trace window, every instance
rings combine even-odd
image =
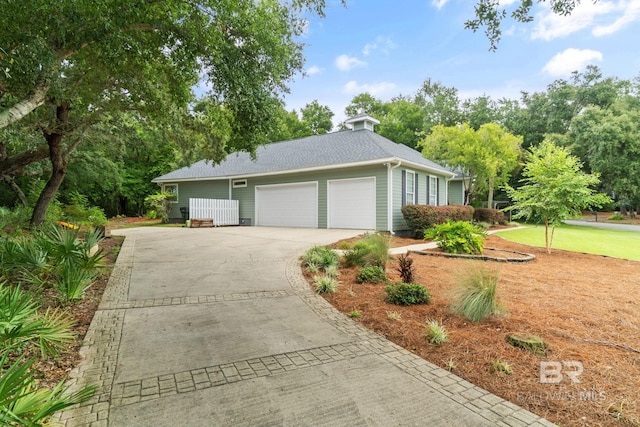
[[[434,205],[434,206],[438,205],[438,178],[433,176],[429,176],[428,195],[428,204],[430,205]]]
[[[178,184],[163,184],[163,192],[172,194],[175,198],[170,202],[174,203],[178,203]]]
[[[242,188],[247,187],[247,180],[245,179],[238,179],[232,181],[232,187],[235,188]]]
[[[405,180],[405,198],[406,204],[410,204],[415,203],[415,185],[416,177],[414,172],[410,171],[406,171]]]

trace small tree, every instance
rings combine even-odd
[[[169,214],[171,207],[171,202],[176,200],[176,194],[165,192],[147,196],[145,199],[145,203],[149,209],[153,209],[160,215],[162,219],[162,223],[168,223],[169,218]]]
[[[563,221],[579,214],[584,210],[593,207],[600,207],[604,204],[610,202],[609,197],[603,194],[595,194],[591,187],[599,182],[598,176],[593,174],[587,174],[581,171],[582,166],[576,157],[572,156],[567,149],[556,146],[551,140],[545,139],[540,146],[531,148],[520,182],[524,184],[518,190],[506,185],[507,194],[515,203],[506,210],[516,210],[515,218],[527,218],[541,220],[545,223],[545,241],[547,252],[551,254],[551,248],[555,227]],[[549,235],[549,226],[552,227]]]

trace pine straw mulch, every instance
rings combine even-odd
[[[558,250],[549,255],[543,249],[509,242],[497,236],[488,236],[486,246],[535,254],[536,259],[529,263],[504,263],[484,262],[484,266],[498,269],[500,278],[497,295],[507,314],[475,324],[452,314],[449,309],[450,292],[456,281],[456,275],[479,261],[428,256],[412,255],[416,269],[416,281],[426,286],[432,297],[431,304],[405,307],[385,303],[383,285],[356,284],[355,280],[356,268],[342,268],[340,279],[341,285],[337,293],[322,295],[344,314],[358,309],[362,315],[358,322],[429,361],[483,388],[558,424],[576,426],[614,425],[640,425],[639,381],[640,377],[640,262]],[[579,383],[574,383],[565,375],[561,384],[540,384],[540,361],[580,361],[584,367]],[[540,336],[550,347],[547,357],[537,356],[507,344],[506,337],[512,333]],[[437,347],[429,344],[424,336],[425,322],[430,319],[441,320],[449,334],[449,342]],[[495,361],[507,362],[512,373],[494,372],[492,367]],[[414,240],[394,238],[393,247],[422,242]],[[392,261],[387,270],[391,281],[400,280]],[[391,320],[390,312],[399,313],[401,320]]]
[[[63,304],[58,299],[58,294],[53,290],[46,290],[41,294],[42,312],[48,307],[54,308],[59,307],[69,314],[74,322],[72,332],[75,338],[73,342],[64,346],[55,359],[49,358],[37,361],[33,368],[39,373],[38,378],[39,386],[51,389],[57,385],[62,379],[66,380],[71,370],[79,365],[81,360],[79,350],[100,302],[108,281],[112,267],[116,260],[119,249],[123,242],[124,237],[112,237],[104,239],[100,245],[105,255],[103,263],[105,271],[93,285],[87,290],[83,299],[75,303]],[[39,352],[30,346],[23,356],[30,357],[39,357]]]

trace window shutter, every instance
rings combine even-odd
[[[414,203],[417,204],[419,203],[419,195],[418,190],[419,176],[417,172],[414,176]]]
[[[406,197],[406,171],[404,170],[402,170],[402,180],[401,178],[402,184],[402,206],[404,206],[407,204]]]
[[[436,178],[436,185],[437,183],[436,190],[436,206],[440,205],[439,204],[439,193],[440,181],[440,177]]]

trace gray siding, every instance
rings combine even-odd
[[[448,199],[449,204],[454,205],[464,205],[464,186],[462,181],[450,181],[449,184],[449,192]]]

